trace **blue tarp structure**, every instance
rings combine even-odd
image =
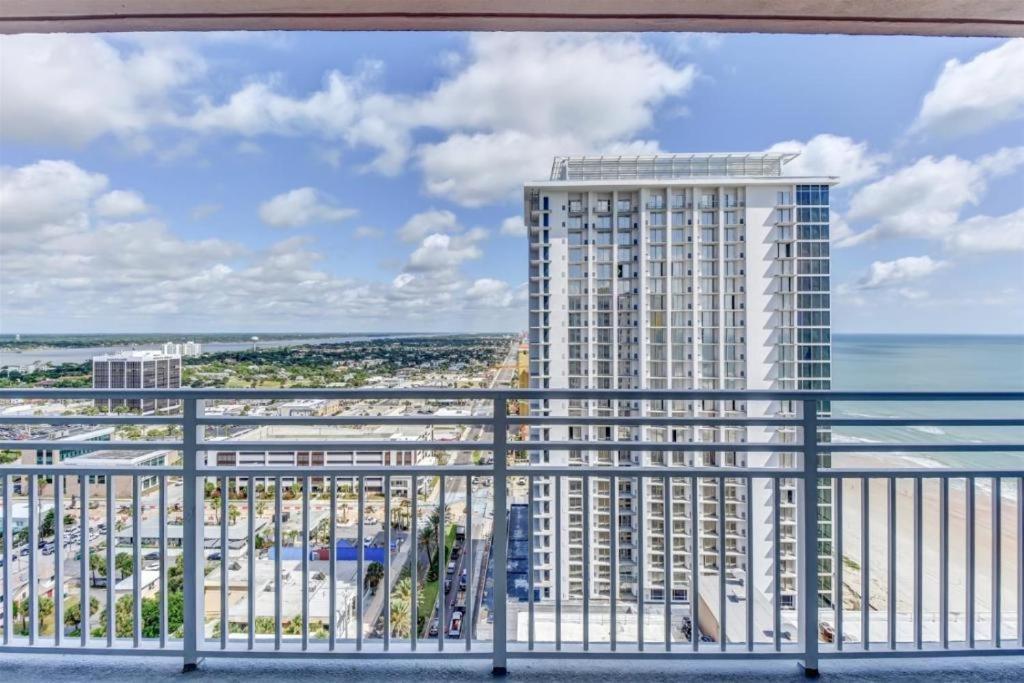
[[[338,539],[336,549],[336,559],[340,561],[356,561],[358,557],[357,547],[348,539]],[[386,549],[374,547],[365,547],[363,553],[364,560],[368,563],[376,561],[384,564],[386,557]],[[301,545],[281,548],[281,558],[287,560],[302,560],[302,554]],[[329,550],[325,548],[310,549],[310,560],[329,560]],[[276,559],[275,549],[269,548],[269,559]]]

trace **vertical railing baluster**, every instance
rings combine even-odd
[[[939,598],[940,618],[940,637],[942,649],[948,649],[949,645],[949,480],[946,476],[940,480],[940,508],[939,512],[940,520],[940,594]]]
[[[975,583],[976,579],[975,570],[975,481],[974,477],[968,477],[966,481],[966,558],[967,572],[966,621],[967,633],[966,638],[969,648],[973,649],[975,645]]]
[[[133,504],[132,508],[133,526],[132,551],[133,565],[133,646],[136,648],[140,647],[142,636],[142,586],[141,582],[142,562],[141,548],[142,530],[141,484],[140,476],[136,474],[132,478],[132,488]]]
[[[718,523],[718,550],[717,557],[718,563],[720,624],[719,625],[719,642],[720,650],[725,652],[727,644],[727,607],[725,561],[725,477],[719,475],[717,490],[718,499],[717,503]]]
[[[248,533],[247,538],[247,643],[247,650],[253,650],[255,646],[255,551],[256,508],[255,491],[255,478],[251,473],[247,478]]]
[[[114,534],[115,522],[114,489],[114,477],[108,474],[105,479],[106,509],[106,522],[107,526],[106,537],[107,544],[106,555],[106,567],[107,571],[106,582],[107,610],[106,618],[107,636],[107,646],[112,647],[114,642],[116,625],[116,596],[115,592],[116,574],[115,539]]]
[[[993,476],[992,483],[992,550],[991,623],[992,645],[996,648],[1001,648],[1001,540],[1001,498],[1002,478]]]
[[[670,652],[672,648],[672,640],[671,625],[672,611],[671,607],[673,584],[673,549],[672,478],[666,475],[663,479],[663,542],[664,554],[663,605],[664,617],[663,626],[664,648],[666,652]],[[691,512],[694,508],[695,486],[696,479],[691,478]],[[693,614],[693,602],[694,598],[691,594],[691,614]],[[691,560],[691,570],[696,566],[693,562],[696,555]],[[691,593],[696,582],[691,579]],[[696,628],[695,620],[692,627]],[[697,533],[691,528],[692,533]]]
[[[562,489],[563,477],[559,475],[552,478],[555,489],[555,599],[555,651],[560,651],[562,647],[562,621],[561,616],[562,606]]]
[[[897,529],[896,500],[896,477],[889,477],[887,481],[887,492],[888,496],[887,513],[888,518],[887,525],[887,567],[888,571],[887,582],[887,611],[888,643],[891,650],[896,649],[896,620],[897,616],[896,607],[897,590],[896,579],[896,552],[897,546],[896,541]]]
[[[747,527],[745,552],[746,560],[745,582],[746,636],[746,647],[748,652],[753,651],[755,635],[754,622],[754,591],[753,587],[754,567],[753,537],[754,531],[751,524],[752,519],[753,477],[747,475],[746,480],[745,506]]]
[[[493,623],[493,646],[492,671],[496,674],[504,674],[507,670],[507,624],[506,620],[507,598],[507,449],[507,405],[505,396],[500,396],[493,401],[493,466],[494,488],[493,543],[494,563],[493,588],[495,615]]]
[[[54,497],[54,594],[53,598],[54,606],[54,645],[58,647],[62,644],[64,617],[64,570],[63,563],[65,554],[64,537],[64,510],[63,493],[64,477],[58,474],[53,475]]]
[[[691,572],[689,601],[690,605],[691,633],[691,648],[694,652],[698,651],[700,643],[699,621],[700,583],[700,538],[699,479],[695,477],[689,477],[689,493],[691,545],[690,568]],[[669,619],[671,612],[671,601],[666,601],[666,618]],[[671,579],[666,587],[667,595],[671,595]],[[666,635],[670,644],[670,628],[666,628]],[[666,487],[671,488],[671,479],[666,479]],[[672,546],[670,542],[666,549],[667,553],[671,552]],[[668,567],[671,568],[671,555],[667,554],[670,559]],[[666,506],[672,502],[667,498]],[[667,574],[671,578],[671,571]]]
[[[466,517],[464,558],[463,562],[466,566],[467,575],[465,612],[464,617],[465,646],[467,652],[471,650],[474,636],[473,631],[476,621],[475,606],[473,590],[475,556],[473,550],[474,537],[473,530],[473,509],[472,486],[473,479],[472,475],[467,475],[465,483],[466,489]]]
[[[3,506],[2,530],[3,532],[2,547],[4,562],[0,570],[0,577],[2,577],[4,590],[0,599],[3,605],[2,625],[3,631],[3,643],[8,646],[11,642],[11,618],[14,600],[12,592],[9,587],[11,586],[11,576],[10,567],[14,559],[12,536],[12,507],[11,502],[13,487],[11,475],[0,475],[0,486],[2,486]],[[88,538],[87,533],[83,533],[82,542],[85,543]],[[83,604],[87,604],[87,596],[82,598]],[[84,570],[80,576],[87,576]],[[87,609],[83,609],[83,614],[87,614]],[[85,585],[84,579],[81,585]]]
[[[834,638],[834,643],[838,651],[843,651],[843,636],[844,630],[843,617],[843,578],[844,574],[843,557],[843,515],[844,479],[836,477],[832,479],[834,490],[834,526],[835,544],[834,555],[835,579],[834,595],[836,622]]]
[[[645,628],[644,630],[646,592],[645,575],[647,566],[645,552],[645,520],[646,516],[645,497],[645,480],[642,475],[637,478],[637,502],[634,516],[636,520],[637,558],[636,562],[638,587],[637,596],[637,631],[638,651],[644,651]]]
[[[205,507],[203,483],[198,479],[198,443],[199,437],[197,420],[201,410],[200,400],[186,397],[183,401],[182,474],[183,498],[183,598],[183,672],[194,671],[198,665],[198,646],[203,634],[204,588],[203,583]]]
[[[803,509],[801,519],[803,524],[802,571],[801,591],[803,595],[803,627],[804,653],[803,668],[808,675],[817,675],[819,627],[818,620],[818,534],[817,511],[818,489],[818,410],[817,401],[813,399],[804,399],[802,407],[803,448],[802,453],[802,487]]]
[[[80,520],[79,518],[80,536],[79,548],[80,554],[79,562],[80,582],[80,643],[83,648],[88,646],[89,633],[91,626],[91,607],[90,584],[91,578],[90,563],[91,547],[89,513],[90,498],[89,493],[89,476],[82,472],[79,476]],[[9,609],[5,609],[5,616],[9,613]],[[9,518],[9,514],[5,514],[5,520]],[[9,585],[5,576],[5,586]],[[8,551],[5,556],[11,557]],[[5,636],[7,631],[5,623]]]
[[[160,610],[159,627],[159,644],[161,649],[166,648],[168,635],[168,583],[166,558],[167,550],[167,537],[166,532],[167,522],[167,474],[160,474],[158,478],[158,542],[159,606]]]
[[[773,520],[772,527],[772,534],[773,540],[772,545],[773,561],[772,565],[773,577],[773,647],[776,652],[781,651],[781,563],[782,559],[781,548],[781,482],[779,477],[774,477],[772,481],[773,491],[772,502],[773,500],[772,513]]]
[[[1017,561],[1017,638],[1019,647],[1024,649],[1024,561]],[[1017,549],[1018,557],[1024,556],[1024,476],[1017,478],[1017,498],[1016,502],[1017,516]]]
[[[410,563],[411,593],[410,604],[410,649],[416,651],[418,636],[417,630],[418,622],[418,561],[419,557],[418,540],[418,476],[413,475],[410,480],[411,487],[409,495],[411,496],[411,553],[412,559]]]
[[[619,569],[618,558],[618,502],[617,477],[613,474],[610,478],[611,501],[610,536],[610,608],[609,631],[610,649],[615,652],[617,644],[617,609],[618,587],[618,573]]]
[[[919,651],[922,647],[923,633],[923,588],[922,584],[923,568],[923,546],[924,542],[922,512],[923,478],[917,475],[913,480],[914,484],[914,505],[913,509],[914,519],[914,635],[915,646]]]
[[[329,567],[329,605],[330,617],[328,629],[328,650],[332,651],[336,648],[337,632],[337,502],[337,481],[336,476],[332,475],[327,480],[330,487],[330,508],[328,517],[329,529],[328,539],[329,549],[328,563]],[[388,516],[385,527],[390,529]],[[385,593],[389,597],[390,590]],[[390,554],[386,553],[386,560]]]
[[[357,592],[356,617],[357,624],[356,633],[356,650],[361,652],[363,645],[364,618],[365,578],[365,554],[366,550],[365,537],[365,477],[359,476],[357,480],[357,542],[358,548],[357,553]]]
[[[870,546],[869,542],[870,526],[870,478],[865,477],[861,479],[861,621],[861,637],[863,650],[869,650],[871,645],[869,620],[870,616]]]
[[[302,582],[301,593],[302,604],[301,609],[301,650],[308,650],[309,640],[309,518],[310,514],[309,495],[311,480],[308,475],[302,476],[301,505],[302,522],[301,527],[302,540],[301,545],[302,554],[301,567]],[[360,574],[357,585],[357,594],[361,601],[362,578]]]
[[[527,507],[529,511],[528,522],[528,537],[527,541],[528,551],[528,649],[533,651],[535,644],[535,614],[534,581],[535,564],[534,559],[534,541],[536,513],[535,507],[534,480],[531,475],[527,475],[528,503]]]
[[[385,475],[383,480],[385,500],[384,517],[385,542],[384,567],[384,575],[382,580],[384,584],[383,629],[383,651],[388,651],[390,646],[391,624],[391,605],[390,601],[391,593],[392,512],[391,501],[391,475]],[[336,485],[332,476],[331,517],[331,547],[332,597],[336,590],[333,578],[336,568],[335,513]],[[334,649],[334,638],[332,634],[331,643],[331,649]]]
[[[275,476],[275,485],[274,560],[274,650],[280,650],[282,637],[282,596],[281,583],[282,561],[282,493],[282,480],[280,476]]]
[[[38,637],[38,556],[39,534],[38,503],[38,475],[33,474],[28,477],[29,490],[28,495],[29,552],[28,559],[28,574],[29,626],[29,645],[35,645]]]
[[[227,476],[219,479],[220,491],[220,568],[220,649],[225,650],[228,644],[228,629],[229,623],[228,584],[229,578],[228,574],[229,556],[229,508],[228,504],[229,492]]]
[[[442,472],[438,477],[439,494],[437,514],[437,525],[435,531],[437,535],[437,568],[438,584],[436,611],[438,622],[437,642],[438,652],[443,651],[445,623],[446,616],[444,606],[446,598],[444,587],[444,580],[446,576],[446,566],[447,560],[445,527],[446,517],[446,504],[445,477]]]
[[[583,478],[583,594],[583,618],[582,631],[583,651],[589,650],[590,630],[590,576],[593,562],[591,553],[590,534],[591,522],[590,518],[591,494],[592,479],[584,473]]]

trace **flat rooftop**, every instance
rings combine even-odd
[[[559,156],[554,158],[550,178],[554,181],[617,180],[650,179],[654,180],[699,177],[778,177],[782,175],[782,166],[798,157],[798,153],[739,152],[735,153],[678,153],[648,156]]]

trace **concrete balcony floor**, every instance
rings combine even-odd
[[[179,660],[168,658],[76,656],[3,655],[0,660],[4,680],[23,682],[106,681],[236,681],[245,683],[279,681],[298,676],[310,680],[343,680],[349,682],[383,683],[418,680],[432,682],[494,680],[488,661],[368,661],[356,663],[333,660],[206,660],[194,673],[182,674]],[[802,672],[791,662],[624,662],[572,660],[571,668],[563,660],[529,661],[514,659],[509,661],[508,679],[518,681],[607,681],[613,676],[626,676],[634,680],[667,682],[695,676],[702,681],[805,681]],[[944,682],[987,683],[1024,680],[1024,657],[992,658],[921,660],[822,661],[822,680],[860,682],[880,680],[929,683]]]

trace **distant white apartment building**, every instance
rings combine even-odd
[[[429,437],[429,428],[421,426],[391,426],[381,425],[368,428],[338,425],[264,425],[232,437],[248,441],[308,441],[313,440],[337,442],[332,448],[303,450],[286,449],[234,450],[226,443],[206,453],[207,465],[211,467],[296,467],[311,468],[345,466],[406,466],[431,464],[433,457],[431,452],[418,447],[415,443]],[[408,499],[411,485],[410,477],[392,478],[392,495]],[[366,493],[376,495],[384,493],[384,477],[365,477]],[[353,445],[346,445],[345,441],[395,442],[389,449],[371,448],[360,448]],[[331,473],[336,475],[338,485],[355,487],[358,483],[357,478],[345,475],[344,470],[337,470]],[[325,475],[310,477],[310,489],[324,490],[330,487]],[[426,493],[432,484],[431,477],[419,477],[417,483],[421,493]],[[282,476],[280,485],[287,487],[302,480],[300,476]],[[257,484],[268,486],[275,485],[276,481],[273,477],[256,477]],[[232,481],[235,487],[244,487],[247,477],[233,477]]]
[[[191,340],[183,343],[169,342],[164,343],[162,348],[164,355],[177,355],[183,357],[197,356],[202,354],[202,345]]]
[[[176,389],[181,387],[181,356],[153,351],[130,351],[92,357],[92,386],[96,389]],[[146,413],[169,410],[177,406],[179,402],[171,399],[95,399],[95,406],[109,412],[121,406]]]
[[[529,232],[529,344],[532,388],[705,389],[828,389],[830,383],[829,254],[829,188],[838,181],[833,177],[782,177],[782,167],[796,154],[677,154],[653,157],[556,157],[550,179],[524,184],[524,213]],[[746,544],[755,544],[754,588],[772,594],[772,486],[759,479],[748,501],[745,480],[725,480],[724,519],[719,519],[717,482],[705,478],[694,493],[685,479],[673,479],[667,518],[661,481],[647,480],[640,510],[636,480],[622,474],[613,493],[607,479],[591,479],[589,558],[583,559],[583,479],[563,479],[559,509],[551,480],[535,480],[534,539],[535,592],[538,599],[554,597],[555,517],[560,516],[562,539],[561,596],[581,598],[587,571],[591,597],[608,597],[611,591],[613,518],[616,522],[619,598],[635,601],[643,571],[645,600],[689,601],[692,566],[691,533],[699,534],[699,569],[709,574],[719,573],[719,524],[725,524],[725,571],[728,578],[746,580]],[[715,426],[610,427],[590,424],[538,428],[532,437],[547,440],[643,440],[680,443],[678,451],[589,451],[533,452],[532,462],[559,465],[726,467],[797,465],[797,453],[701,452],[699,442],[797,441],[795,429]],[[792,416],[799,407],[777,402],[700,401],[654,402],[546,400],[531,406],[536,415],[673,417]],[[780,599],[784,606],[797,606],[797,484],[784,480],[780,493],[781,565]],[[822,597],[831,592],[830,491],[826,486],[819,497]],[[671,532],[672,574],[666,581],[666,525]],[[639,557],[639,515],[644,515],[644,557]],[[691,528],[692,503],[698,504],[698,529]]]

